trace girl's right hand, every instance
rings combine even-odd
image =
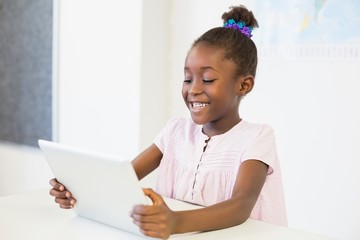
[[[76,201],[72,196],[71,192],[68,191],[65,186],[58,182],[56,178],[52,178],[49,183],[53,188],[49,191],[50,195],[55,197],[55,202],[59,204],[60,207],[65,209],[69,209],[73,208],[76,202]]]

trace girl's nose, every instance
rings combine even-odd
[[[196,95],[197,95],[203,92],[202,83],[202,81],[194,80],[191,84],[189,88],[189,94]]]

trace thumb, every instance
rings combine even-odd
[[[159,205],[164,203],[164,201],[162,197],[153,190],[150,188],[144,188],[143,190],[144,194],[150,198],[154,205]]]

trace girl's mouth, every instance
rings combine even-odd
[[[190,105],[192,110],[195,111],[199,111],[205,108],[209,105],[209,103],[199,102],[191,102]]]

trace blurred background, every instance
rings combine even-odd
[[[360,2],[353,0],[264,1],[256,0],[233,1],[203,0],[137,0],[128,2],[113,0],[63,0],[59,1],[33,0],[0,0],[0,196],[47,187],[52,174],[38,149],[37,140],[41,138],[99,151],[116,154],[133,158],[140,151],[152,143],[153,139],[170,117],[189,115],[180,94],[183,77],[184,58],[192,42],[206,30],[222,25],[221,16],[232,5],[243,4],[252,10],[260,25],[253,33],[253,39],[258,48],[259,62],[255,88],[243,101],[240,107],[241,117],[251,122],[269,123],[274,127],[281,162],[290,227],[318,233],[338,239],[360,239],[359,221],[360,213],[359,167],[360,131],[360,97],[357,89],[360,73]],[[143,183],[151,186],[157,175],[152,173]]]

